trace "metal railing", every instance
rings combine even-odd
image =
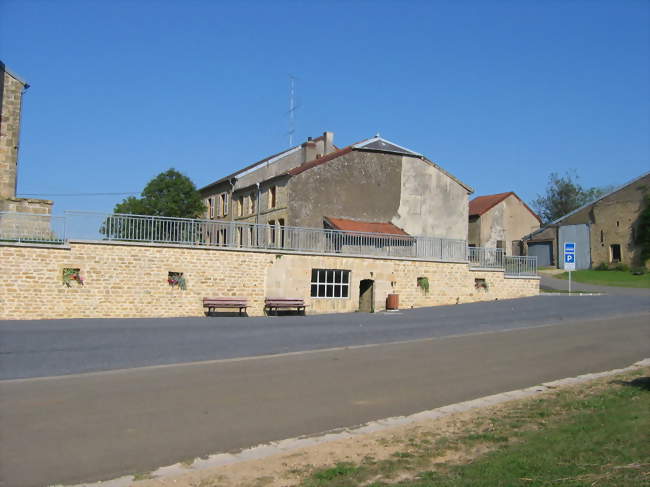
[[[467,252],[467,259],[471,267],[479,268],[496,269],[503,269],[504,265],[504,250],[500,248],[469,247],[468,247]]]
[[[123,241],[178,244],[205,247],[220,247],[258,249],[271,249],[328,254],[359,255],[430,259],[435,260],[464,262],[466,258],[466,240],[346,231],[237,222],[115,214],[76,212],[66,212],[67,237],[73,239]]]
[[[51,244],[63,244],[65,241],[65,226],[66,218],[61,216],[55,216],[44,214],[21,213],[9,212],[0,212],[0,242],[36,243]]]
[[[202,247],[256,249],[303,252],[331,255],[345,255],[406,258],[452,262],[468,262],[470,267],[501,269],[508,275],[536,275],[536,257],[505,257],[503,249],[468,247],[465,240],[430,237],[371,233],[222,221],[74,211],[67,211],[64,216],[38,215],[22,213],[0,213],[0,241],[36,242],[61,244],[68,240],[91,240],[156,243]]]
[[[537,256],[505,256],[504,271],[506,276],[537,276]]]

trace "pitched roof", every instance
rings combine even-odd
[[[314,167],[325,163],[339,157],[352,151],[352,146],[349,146],[308,162],[289,170],[286,174],[294,176]]]
[[[387,152],[413,156],[418,157],[422,157],[422,154],[420,154],[404,147],[398,145],[381,137],[377,134],[376,136],[365,140],[352,146],[355,149],[359,149],[382,152]]]
[[[298,150],[303,144],[299,144],[280,152],[267,157],[251,164],[233,173],[207,185],[199,189],[200,192],[206,189],[238,176],[240,177],[255,170],[259,167],[276,161],[273,159],[278,159],[290,153]],[[324,136],[320,136],[311,140],[311,142],[316,142],[324,139]]]
[[[629,186],[646,177],[650,176],[650,172],[646,172],[640,176],[618,187],[594,200],[590,202],[585,204],[578,208],[547,224],[547,226],[559,223],[563,220],[576,213],[592,205],[594,205],[600,201]]]
[[[370,151],[394,153],[422,158],[424,158],[421,154],[417,153],[386,140],[377,135],[377,136],[367,139],[343,148],[319,158],[296,167],[286,173],[293,176],[330,161],[354,150],[366,150]]]
[[[524,202],[513,192],[504,192],[506,193],[501,193],[490,195],[479,196],[470,201],[469,206],[469,216],[481,216],[498,204],[510,196],[513,196],[518,199],[523,206],[541,223],[541,218]]]
[[[410,235],[403,230],[389,222],[370,222],[360,221],[338,218],[324,217],[325,222],[334,229],[349,232],[369,233],[388,234],[395,235],[408,236]]]

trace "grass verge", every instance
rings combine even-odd
[[[646,368],[624,376],[621,380],[607,379],[574,388],[563,390],[497,410],[488,415],[477,417],[461,426],[455,433],[439,436],[432,432],[414,433],[403,439],[390,457],[379,460],[368,457],[359,463],[345,462],[311,472],[302,482],[302,487],[376,487],[394,485],[413,487],[471,487],[515,486],[538,487],[554,485],[565,486],[650,486],[650,369]]]
[[[642,275],[634,275],[628,271],[606,270],[579,270],[572,273],[572,280],[583,283],[590,284],[608,286],[644,288],[650,288],[650,273],[646,273]],[[555,277],[568,280],[568,272],[556,275]]]

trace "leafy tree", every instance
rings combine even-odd
[[[115,206],[114,213],[122,213],[159,216],[189,218],[197,218],[204,212],[205,206],[193,182],[186,176],[172,168],[158,175],[147,184],[142,192],[142,198],[129,197]]]
[[[144,188],[141,198],[130,196],[115,206],[114,213],[136,215],[140,216],[111,216],[105,219],[98,231],[109,239],[160,242],[177,242],[182,241],[191,242],[202,241],[206,238],[205,229],[200,225],[189,225],[169,224],[163,220],[153,220],[150,216],[185,218],[197,218],[204,212],[205,207],[193,182],[186,176],[173,169],[169,169],[152,179]]]
[[[538,195],[538,198],[532,202],[532,206],[545,223],[551,222],[596,199],[610,191],[612,187],[607,187],[599,188],[595,187],[586,189],[579,184],[577,174],[567,172],[563,177],[555,173],[551,173],[548,181],[545,195]]]
[[[641,265],[643,266],[650,258],[650,194],[646,194],[644,199],[645,207],[639,216],[636,239],[636,243],[641,247]]]

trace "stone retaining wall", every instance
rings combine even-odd
[[[357,311],[359,304],[359,284],[362,279],[374,280],[374,310],[383,310],[388,292],[399,293],[401,308],[451,304],[537,295],[540,281],[536,278],[505,278],[501,271],[470,271],[467,264],[366,258],[190,248],[119,243],[73,242],[67,247],[0,244],[0,261],[3,265],[4,277],[0,282],[0,319],[90,318],[202,316],[204,312],[201,301],[202,297],[244,296],[250,300],[249,316],[263,315],[264,297],[303,297],[309,305],[308,313],[346,312]],[[350,270],[350,296],[346,298],[310,298],[311,271],[313,268]],[[63,268],[78,269],[85,283],[71,281],[69,287],[63,283]],[[168,283],[168,272],[182,272],[188,287],[184,290]],[[429,289],[427,293],[417,285],[417,277],[428,277]],[[485,280],[488,289],[476,289],[476,278]]]

